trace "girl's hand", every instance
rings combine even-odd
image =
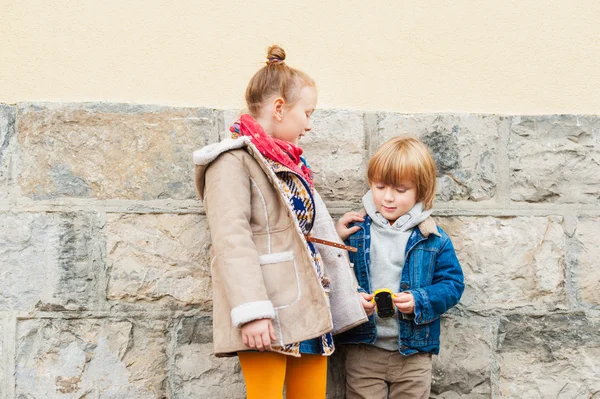
[[[258,319],[245,324],[241,327],[243,343],[250,348],[259,350],[260,351],[271,350],[271,342],[275,341],[276,339],[272,323],[270,319]]]
[[[342,240],[345,240],[351,235],[358,231],[360,228],[359,226],[355,226],[351,228],[348,228],[348,225],[353,222],[360,222],[364,221],[364,217],[358,212],[347,212],[339,219],[335,225],[336,231],[339,236]]]
[[[375,308],[375,304],[370,301],[373,299],[373,295],[362,292],[360,292],[362,305],[366,312],[367,316],[371,316],[374,312]]]
[[[413,295],[409,292],[398,293],[394,294],[393,298],[393,302],[400,312],[406,314],[410,314],[414,313],[414,306],[415,304]]]

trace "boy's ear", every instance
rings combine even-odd
[[[285,101],[282,97],[278,97],[273,100],[273,108],[272,106],[273,117],[279,122],[281,122],[283,115],[283,110],[285,102]]]

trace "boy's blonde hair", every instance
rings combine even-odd
[[[417,138],[404,136],[397,136],[387,141],[380,146],[368,163],[368,177],[369,183],[381,183],[395,186],[399,186],[403,180],[409,180],[416,186],[417,202],[424,202],[424,209],[432,209],[434,200],[436,187],[436,164],[427,146]]]

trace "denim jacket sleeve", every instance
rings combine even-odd
[[[447,235],[443,234],[443,241],[436,258],[433,277],[431,286],[410,290],[414,297],[415,305],[415,316],[414,321],[417,325],[430,323],[435,320],[452,307],[458,303],[464,290],[464,277],[452,243],[450,239]]]
[[[357,279],[358,285],[357,292],[362,293],[360,292],[367,293],[367,291],[360,286],[360,279],[358,275],[357,276],[356,263],[356,253],[352,252],[348,252],[350,261],[353,266],[353,272],[354,272]],[[348,239],[344,241],[344,244],[348,246],[353,246],[353,242],[352,244],[349,239]]]

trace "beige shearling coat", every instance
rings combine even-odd
[[[317,276],[313,260],[289,203],[279,185],[279,179],[265,163],[264,159],[248,138],[228,139],[194,152],[196,171],[195,181],[198,194],[203,199],[212,239],[211,264],[213,295],[213,332],[215,355],[226,356],[248,348],[243,344],[240,327],[250,321],[263,318],[271,318],[277,338],[276,347],[320,336],[328,332],[338,333],[365,322],[367,318],[357,293],[357,285],[346,251],[328,246],[316,245],[322,257],[326,275],[331,279],[331,288],[328,299]],[[319,196],[315,191],[315,219],[311,236],[341,243],[331,218]]]

